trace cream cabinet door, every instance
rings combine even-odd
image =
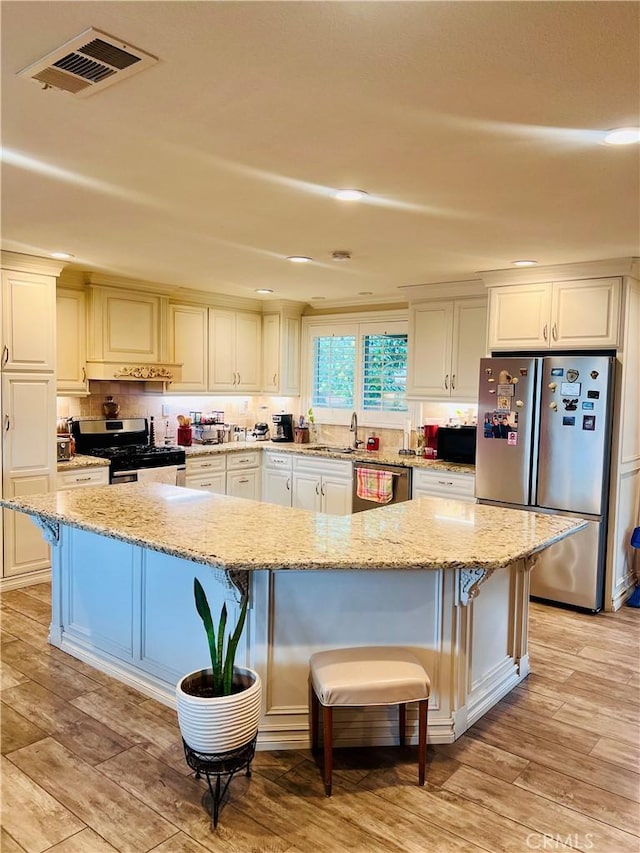
[[[297,508],[316,512],[320,512],[322,508],[322,496],[320,491],[321,483],[321,478],[320,474],[293,471],[293,494],[292,505]]]
[[[300,352],[301,322],[299,317],[272,314],[263,316],[262,333],[262,390],[266,393],[296,396],[300,394]]]
[[[263,487],[262,500],[265,502],[290,507],[292,504],[292,475],[291,470],[274,470],[264,469],[263,474]]]
[[[86,296],[84,291],[77,290],[57,289],[56,296],[56,372],[57,393],[61,395],[83,395],[88,393],[88,383],[86,375]]]
[[[244,392],[255,392],[260,390],[261,384],[261,315],[245,312],[236,312],[235,365],[237,377],[236,390]]]
[[[146,362],[159,361],[159,321],[160,305],[159,298],[150,294],[104,289],[100,294],[100,319],[102,326],[102,353],[98,356],[107,361],[138,360]]]
[[[274,394],[279,393],[280,385],[280,333],[281,317],[276,314],[262,316],[262,369],[263,373],[262,390],[266,393]]]
[[[235,355],[235,312],[229,310],[209,308],[208,338],[208,384],[209,390],[235,390],[236,382]]]
[[[612,278],[554,283],[551,316],[551,346],[557,348],[617,347],[619,340],[621,292],[622,283],[620,278]]]
[[[43,537],[42,530],[33,522],[30,516],[19,512],[4,510],[4,558],[3,577],[9,577],[50,568],[50,549]],[[25,477],[5,478],[5,496],[9,498],[45,493],[50,490],[50,478],[46,475],[35,475]]]
[[[169,333],[170,361],[182,364],[181,382],[172,382],[167,393],[190,393],[207,391],[208,351],[208,307],[171,304],[169,308]]]
[[[14,477],[36,474],[52,477],[56,469],[56,449],[55,426],[56,401],[55,378],[50,374],[4,373],[2,377],[2,431],[3,472],[5,481]]]
[[[322,499],[321,510],[325,513],[335,515],[350,515],[352,512],[352,481],[330,476],[323,476],[320,487]]]
[[[16,371],[54,372],[56,355],[54,318],[56,309],[55,277],[7,270],[2,272],[2,353],[0,357],[0,365],[3,370]]]
[[[454,313],[450,387],[451,397],[461,401],[478,401],[478,371],[480,359],[486,355],[487,325],[487,300],[483,298],[457,301],[454,304]]]
[[[226,494],[230,496],[252,500],[256,501],[260,500],[260,469],[253,468],[244,470],[228,471],[226,477]]]
[[[451,390],[451,347],[454,313],[453,302],[441,301],[411,306],[409,314],[407,395],[434,398],[449,398]]]
[[[552,285],[548,283],[527,285],[517,285],[491,288],[489,296],[489,350],[510,349],[545,349],[550,346],[551,336],[550,319],[551,313]]]

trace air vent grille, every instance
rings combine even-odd
[[[19,76],[27,77],[45,88],[55,88],[84,97],[147,68],[157,62],[157,58],[125,43],[121,40],[93,28],[90,28],[40,60],[19,72]]]

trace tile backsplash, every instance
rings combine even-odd
[[[278,412],[291,412],[296,420],[302,410],[300,398],[259,395],[242,397],[232,396],[166,396],[159,392],[150,391],[143,383],[118,381],[90,381],[90,394],[85,397],[57,397],[57,418],[62,419],[70,417],[104,417],[103,404],[107,396],[111,396],[119,405],[119,417],[154,417],[156,438],[161,442],[165,435],[175,436],[178,414],[188,415],[195,410],[204,414],[215,411],[223,411],[225,422],[252,428],[256,422],[266,421],[271,427],[271,414]],[[414,426],[425,423],[473,423],[477,417],[477,405],[426,402],[419,405]],[[370,428],[364,423],[359,426],[359,436],[364,442],[373,433],[380,438],[380,447],[388,451],[401,448],[408,442],[403,429],[388,429]],[[347,422],[343,425],[324,424],[317,422],[315,426],[315,442],[336,445],[351,445],[353,438]],[[414,450],[417,445],[417,435],[415,427],[411,432],[408,446]]]

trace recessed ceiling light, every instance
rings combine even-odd
[[[321,296],[314,296],[310,298],[312,299],[310,300],[315,301],[323,300],[327,297]]]
[[[340,189],[335,192],[335,198],[344,201],[358,201],[363,199],[367,194],[365,191],[353,188],[343,188],[345,189]]]
[[[627,127],[625,128],[619,128],[609,131],[604,138],[604,143],[612,145],[626,145],[640,142],[640,127]]]
[[[532,266],[537,265],[537,261],[533,260],[516,260],[511,263],[515,266],[523,266],[521,267]]]
[[[312,258],[305,256],[290,256],[286,259],[292,263],[296,263],[303,264],[308,263],[312,261]]]
[[[256,293],[263,294],[269,294],[275,292],[271,289],[263,288],[259,288],[255,290]]]
[[[51,257],[57,259],[66,260],[71,259],[75,256],[69,253],[63,252],[51,252]]]

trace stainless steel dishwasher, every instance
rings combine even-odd
[[[362,462],[356,461],[354,464],[352,513],[354,513],[410,500],[411,496],[411,481],[412,469],[408,467],[372,462]],[[391,500],[385,504],[360,498],[357,494],[358,475],[356,471],[360,468],[369,469],[377,471],[387,471],[391,473],[393,478],[393,495]]]

